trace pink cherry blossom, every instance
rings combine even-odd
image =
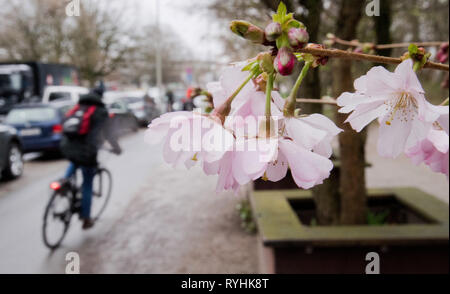
[[[333,165],[331,161],[327,158],[306,149],[300,146],[290,139],[278,136],[270,138],[256,138],[245,140],[245,144],[255,144],[259,147],[255,150],[249,150],[242,152],[236,152],[233,162],[233,170],[236,181],[241,185],[261,177],[271,181],[278,181],[285,177],[289,166],[295,183],[301,188],[308,189],[318,184],[322,183],[324,179],[328,178]]]
[[[380,124],[378,144],[378,153],[383,156],[394,158],[426,137],[433,124],[439,116],[434,107],[425,98],[423,89],[415,73],[412,68],[413,62],[409,59],[400,64],[393,73],[380,66],[374,67],[365,75],[355,80],[354,85],[356,93],[343,93],[337,100],[338,105],[342,107],[338,112],[345,113],[351,113],[346,120],[358,133],[373,120],[378,119]]]
[[[429,131],[427,137],[412,147],[407,150],[406,155],[411,158],[412,162],[417,165],[421,163],[424,163],[430,167],[432,171],[446,174],[448,179],[449,173],[449,106],[436,106],[435,110],[442,114],[440,116],[433,125],[433,129]]]
[[[332,148],[331,144],[334,137],[343,131],[335,125],[335,123],[325,116],[321,114],[314,114],[310,115],[295,117],[284,117],[284,125],[279,124],[283,127],[285,136],[293,139],[295,143],[308,150],[311,150],[319,154],[328,158],[332,155]],[[272,95],[274,102],[279,110],[278,113],[280,113],[284,106],[285,101],[278,92],[273,91]]]
[[[331,140],[341,131],[331,120],[320,114],[298,117],[284,118],[282,111],[285,101],[276,90],[272,92],[271,119],[271,130],[268,135],[265,129],[265,108],[266,94],[249,82],[231,103],[231,115],[223,119],[213,113],[209,115],[189,112],[175,112],[165,114],[151,123],[146,133],[146,141],[152,144],[163,143],[163,156],[165,161],[174,166],[183,165],[188,168],[199,162],[206,175],[218,175],[216,191],[231,190],[237,192],[240,186],[261,177],[273,181],[278,181],[285,177],[289,167],[298,186],[306,189],[321,183],[328,177],[333,165],[328,158],[332,155]],[[233,65],[225,70],[219,82],[209,84],[208,89],[212,92],[215,108],[219,109],[248,76],[248,72],[241,72],[242,65]]]
[[[411,158],[412,162],[417,165],[421,163],[424,163],[429,166],[432,171],[445,174],[448,178],[449,174],[449,135],[445,131],[439,130],[431,130],[426,138],[418,143],[407,151],[406,155]]]
[[[150,124],[146,132],[145,137],[146,143],[153,144],[163,143],[163,157],[166,162],[175,166],[183,165],[188,168],[192,167],[199,160],[203,160],[207,162],[213,162],[219,160],[229,148],[233,145],[234,139],[233,135],[227,130],[213,117],[199,114],[194,112],[182,111],[167,113],[156,119]]]

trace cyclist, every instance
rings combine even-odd
[[[119,155],[122,151],[118,143],[112,128],[107,109],[102,101],[103,87],[98,87],[88,94],[80,96],[79,103],[67,113],[63,126],[63,137],[61,141],[61,149],[62,153],[70,162],[65,174],[64,179],[68,179],[76,172],[77,168],[81,169],[83,177],[82,189],[81,214],[81,218],[83,222],[82,229],[90,229],[95,223],[90,216],[91,203],[93,190],[93,181],[98,163],[97,158],[98,151],[105,139],[109,142],[112,147],[112,152]]]

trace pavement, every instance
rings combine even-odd
[[[32,158],[26,163],[24,176],[16,181],[0,183],[0,273],[64,273],[66,265],[65,257],[67,252],[77,252],[80,257],[81,273],[258,273],[257,236],[247,234],[241,229],[235,206],[249,190],[245,188],[238,196],[231,193],[215,194],[216,177],[204,175],[198,167],[190,171],[174,170],[163,163],[160,148],[146,145],[143,141],[143,130],[120,139],[124,152],[122,156],[105,155],[102,161],[112,172],[114,179],[113,193],[111,201],[99,222],[90,231],[82,231],[80,222],[75,218],[61,247],[52,253],[43,244],[41,234],[43,212],[50,194],[48,184],[62,175],[67,164],[64,160],[46,160],[39,157]],[[449,184],[445,176],[433,173],[426,166],[414,166],[403,155],[395,160],[383,159],[376,154],[376,127],[371,126],[367,147],[367,159],[373,166],[367,170],[367,182],[369,187],[414,186],[432,194],[448,203]]]

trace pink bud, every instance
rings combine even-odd
[[[265,29],[265,35],[267,40],[270,41],[275,41],[282,33],[282,29],[280,23],[275,22],[271,22]]]
[[[303,48],[306,43],[307,43],[309,39],[309,35],[305,29],[299,28],[290,28],[288,32],[288,37],[290,45],[295,49],[299,49]]]
[[[436,56],[437,60],[441,63],[445,63],[448,59],[449,55],[449,43],[444,43],[446,44],[442,44]]]
[[[296,61],[296,58],[292,51],[289,47],[282,47],[278,52],[274,62],[274,65],[276,69],[281,75],[286,76],[291,74],[295,65]]]

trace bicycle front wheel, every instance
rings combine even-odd
[[[94,221],[97,221],[101,215],[103,213],[110,198],[112,190],[112,176],[109,170],[104,168],[100,168],[96,173],[94,178],[93,185],[93,191],[91,209],[91,216]]]
[[[42,231],[44,244],[51,249],[56,249],[61,243],[67,233],[72,215],[71,200],[68,195],[62,194],[58,191],[55,191],[52,195],[48,204],[45,210],[44,216],[43,227]]]

